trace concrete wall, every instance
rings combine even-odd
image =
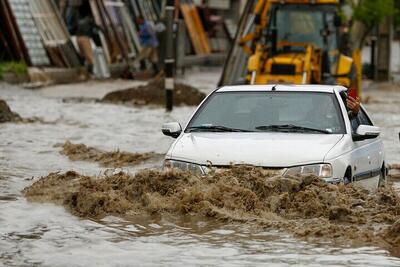
[[[400,73],[400,40],[393,40],[391,46],[391,59],[390,66],[392,74],[396,74],[399,75]],[[370,60],[370,56],[371,50],[370,46],[365,46],[362,51],[362,63],[371,63]]]

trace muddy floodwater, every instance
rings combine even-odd
[[[39,178],[53,172],[63,173],[72,170],[84,175],[95,176],[106,173],[115,173],[121,170],[131,173],[150,167],[160,167],[162,163],[160,157],[129,166],[122,165],[116,169],[107,167],[95,161],[71,160],[60,152],[67,140],[74,144],[84,144],[102,151],[123,151],[135,153],[147,153],[164,154],[173,140],[162,135],[160,129],[162,123],[166,121],[178,121],[184,124],[195,107],[179,107],[169,114],[159,107],[137,107],[94,102],[93,98],[100,99],[107,93],[107,89],[93,86],[88,89],[97,92],[85,91],[85,85],[80,85],[81,92],[75,88],[69,92],[67,87],[32,91],[0,83],[0,99],[6,100],[11,109],[23,118],[36,117],[42,119],[32,123],[10,123],[0,124],[0,266],[205,266],[290,266],[400,266],[400,258],[394,257],[386,250],[373,246],[356,247],[333,243],[326,240],[319,242],[308,242],[284,231],[265,229],[250,224],[230,223],[198,216],[166,216],[138,214],[122,217],[108,215],[100,219],[87,219],[74,215],[62,205],[32,202],[28,201],[21,192]],[[368,90],[365,94],[371,96],[366,107],[377,125],[383,127],[382,137],[386,148],[388,163],[400,163],[400,91],[378,91]],[[205,92],[211,91],[219,76],[213,71],[199,75],[191,74],[186,78]]]

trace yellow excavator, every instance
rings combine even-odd
[[[361,57],[359,51],[351,51],[348,39],[343,37],[348,36],[347,27],[343,25],[339,11],[342,0],[248,0],[239,23],[235,39],[235,43],[232,47],[226,60],[222,76],[220,81],[220,85],[243,83],[248,84],[273,84],[277,83],[296,84],[338,84],[349,88],[350,95],[355,96],[360,95],[361,81]]]

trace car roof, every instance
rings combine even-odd
[[[216,92],[234,92],[257,91],[292,91],[315,92],[319,92],[332,93],[336,91],[339,92],[348,90],[345,87],[337,85],[308,85],[310,84],[302,85],[296,85],[270,84],[265,85],[244,85],[224,86],[216,90]]]

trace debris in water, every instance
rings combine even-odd
[[[12,111],[11,110],[7,103],[4,100],[0,99],[0,123],[11,122],[18,122],[22,120],[22,118],[16,113]]]
[[[388,175],[391,180],[400,180],[400,164],[390,164],[392,165],[388,165],[388,171],[389,169]]]
[[[74,214],[82,217],[99,218],[112,214],[121,216],[142,213],[150,213],[184,215],[199,215],[234,222],[251,223],[260,226],[288,231],[299,237],[309,240],[329,240],[338,244],[362,246],[367,245],[376,245],[387,249],[397,255],[399,251],[400,215],[400,196],[394,189],[388,186],[372,193],[364,189],[351,185],[333,185],[325,183],[316,177],[309,176],[285,178],[266,173],[261,169],[241,166],[219,172],[212,172],[205,177],[201,177],[176,170],[163,171],[155,170],[145,170],[133,175],[122,172],[107,176],[97,177],[83,176],[75,172],[53,173],[40,179],[24,190],[24,195],[31,201],[61,203]]]
[[[5,100],[0,99],[0,123],[12,122],[15,123],[33,123],[52,124],[56,124],[56,122],[48,122],[38,117],[23,118],[18,114],[17,113],[12,111]]]
[[[129,103],[141,105],[153,104],[156,105],[164,105],[165,103],[164,77],[158,76],[150,81],[147,85],[137,87],[113,92],[109,93],[101,100],[102,102],[121,103]],[[195,88],[191,86],[179,83],[175,83],[174,96],[174,101],[173,99],[175,105],[199,105],[206,95]]]
[[[392,165],[388,165],[388,169],[391,170],[395,170],[393,169],[400,170],[400,164],[390,164]]]
[[[68,156],[69,159],[75,161],[88,161],[97,162],[106,167],[113,167],[115,168],[124,166],[135,165],[142,163],[147,160],[154,159],[161,156],[153,152],[142,153],[138,153],[122,152],[118,150],[112,152],[108,152],[104,151],[91,147],[89,147],[83,144],[74,144],[67,140],[62,146],[62,151],[59,152],[62,154]]]
[[[394,251],[391,252],[397,256],[400,255],[400,219],[396,221],[384,231],[383,238],[385,241],[391,245]]]

